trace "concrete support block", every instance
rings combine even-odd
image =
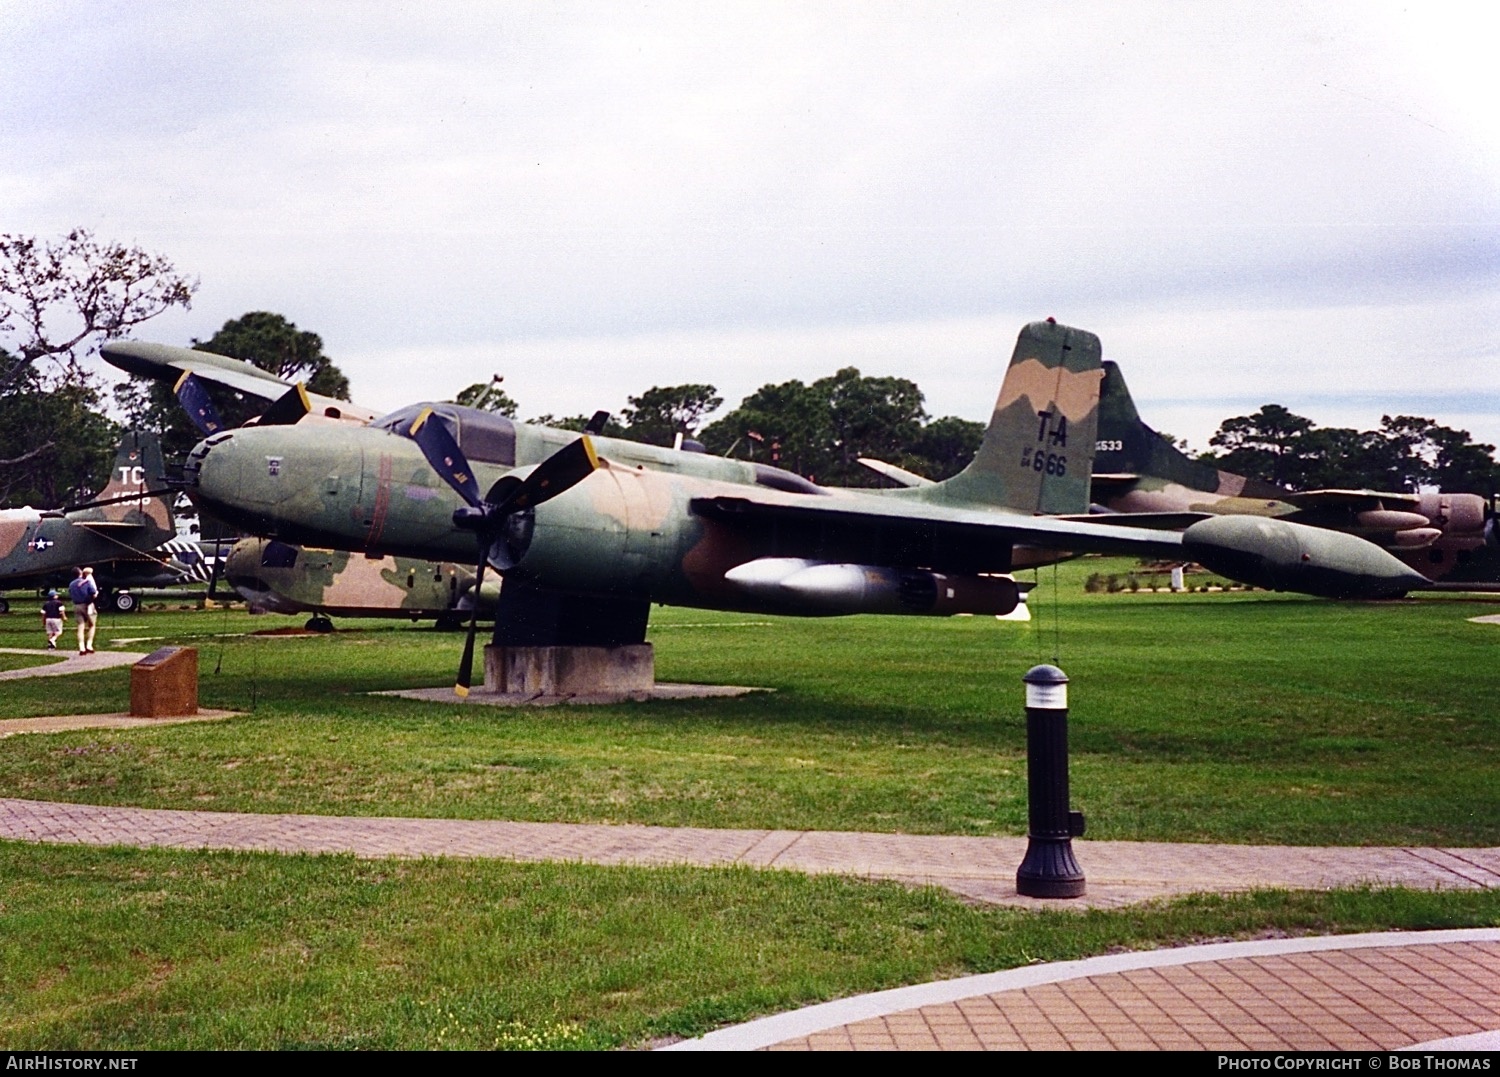
[[[150,718],[191,716],[198,713],[198,654],[195,648],[163,647],[132,665],[130,716]]]
[[[484,691],[498,694],[536,696],[582,696],[649,691],[654,687],[654,652],[651,644],[643,643],[617,646],[513,646],[487,645],[484,651]]]

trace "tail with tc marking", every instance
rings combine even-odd
[[[159,441],[155,435],[140,431],[126,431],[119,446],[109,480],[88,507],[70,516],[75,522],[87,524],[133,525],[148,529],[138,542],[143,548],[149,548],[176,535],[171,504],[172,492],[166,488],[164,463]],[[160,533],[154,542],[150,536]]]

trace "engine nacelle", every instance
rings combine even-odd
[[[1438,491],[1419,494],[1417,511],[1428,518],[1432,526],[1442,529],[1448,535],[1467,533],[1482,534],[1486,518],[1484,497],[1473,494],[1451,494]]]
[[[1393,546],[1398,549],[1405,550],[1425,549],[1442,536],[1442,531],[1436,528],[1428,527],[1420,527],[1396,532],[1392,539]]]
[[[1355,521],[1359,529],[1364,532],[1399,532],[1428,527],[1430,518],[1418,513],[1381,509],[1361,511],[1355,515]]]

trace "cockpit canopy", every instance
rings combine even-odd
[[[371,427],[405,435],[422,411],[431,408],[432,418],[441,422],[458,443],[465,456],[472,461],[514,467],[516,462],[516,434],[514,421],[499,414],[443,403],[421,403],[407,406],[371,422]]]

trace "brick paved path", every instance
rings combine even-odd
[[[1259,941],[1127,954],[1029,967],[846,999],[737,1026],[669,1049],[880,1050],[1068,1049],[1291,1050],[1381,1051],[1500,1030],[1500,928]],[[1500,1047],[1500,1032],[1484,1038],[1490,1050]]]
[[[1321,939],[1278,940],[1120,955],[1015,970],[849,999],[767,1019],[676,1047],[823,1049],[1127,1048],[1384,1050],[1443,1037],[1500,1030],[1500,930]],[[1369,883],[1426,888],[1500,887],[1500,849],[1306,848],[1077,841],[1090,892],[1085,902],[1041,902],[1016,896],[1012,880],[1026,843],[1018,839],[395,818],[334,817],[140,809],[0,799],[0,839],[169,848],[351,853],[363,857],[449,856],[628,864],[748,865],[934,883],[971,897],[1018,904],[1115,905],[1179,893],[1269,887],[1318,888]]]
[[[67,843],[351,854],[363,857],[451,856],[642,865],[687,864],[707,866],[737,864],[935,884],[974,900],[1035,906],[1115,906],[1177,894],[1271,887],[1318,889],[1365,884],[1474,889],[1500,886],[1500,849],[1330,848],[1076,841],[1077,856],[1088,879],[1088,895],[1081,900],[1044,902],[1016,895],[1013,876],[1025,852],[1025,839],[512,822],[507,821],[348,817],[162,810],[0,799],[0,838]]]

